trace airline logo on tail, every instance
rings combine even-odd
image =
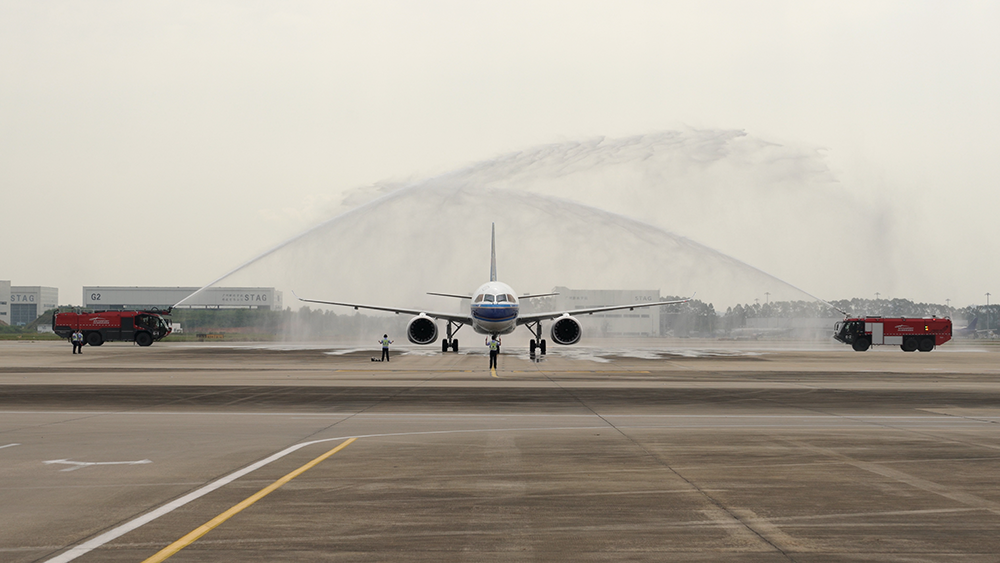
[[[493,282],[497,281],[496,255],[495,242],[495,222],[491,228],[491,260],[490,281]]]

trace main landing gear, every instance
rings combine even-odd
[[[535,338],[531,339],[529,343],[530,356],[534,356],[537,349],[541,355],[546,355],[546,342],[542,337],[541,321],[535,321],[526,324],[527,328],[535,335]]]
[[[446,329],[447,331],[447,337],[442,340],[442,352],[447,352],[450,347],[453,352],[459,352],[459,343],[457,339],[452,336],[463,326],[463,323],[452,321],[448,321]]]

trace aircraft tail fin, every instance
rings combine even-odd
[[[491,243],[491,262],[490,281],[497,281],[496,263],[495,240],[495,223],[492,224]]]

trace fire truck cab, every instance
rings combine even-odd
[[[918,350],[928,352],[952,338],[952,323],[950,319],[934,317],[928,318],[902,318],[862,317],[860,318],[847,318],[840,322],[836,323],[833,337],[837,340],[852,346],[855,351],[867,351],[871,345],[899,345],[903,351],[910,352]]]

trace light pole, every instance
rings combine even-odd
[[[770,303],[769,302],[769,297],[770,293],[769,292],[765,292],[766,300],[766,304]]]

